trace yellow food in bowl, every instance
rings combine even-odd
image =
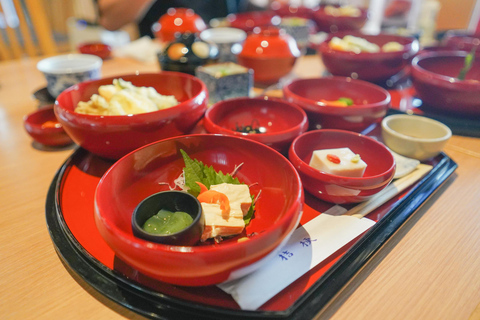
[[[367,40],[363,38],[350,35],[347,35],[342,38],[334,37],[330,40],[329,45],[333,50],[346,51],[357,53],[366,52],[371,53],[384,52],[388,52],[401,51],[404,47],[400,43],[396,42],[389,42],[380,47],[378,44],[372,43]]]
[[[336,7],[331,5],[327,5],[326,7],[325,5],[324,11],[326,14],[338,17],[339,16],[358,17],[362,14],[361,13],[360,9],[356,8],[357,7],[347,5],[345,6]]]
[[[123,115],[144,113],[156,111],[168,108],[175,106],[179,103],[174,96],[161,95],[153,87],[136,87],[130,82],[119,79],[114,79],[112,85],[103,85],[98,88],[98,94],[93,94],[89,101],[86,102],[80,101],[74,111],[78,113],[96,115]]]

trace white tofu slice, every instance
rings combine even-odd
[[[335,149],[329,149],[317,150],[313,152],[311,160],[309,165],[318,170],[328,173],[340,176],[353,177],[362,177],[365,171],[367,164],[361,159],[355,159],[356,154],[352,152],[349,148],[339,148]],[[340,163],[336,163],[329,160],[327,157],[328,154],[337,156],[340,160]]]
[[[223,183],[216,185],[211,185],[209,190],[214,190],[220,192],[224,194],[228,197],[230,206],[230,216],[242,218],[247,214],[252,202],[248,185],[244,184],[233,184]]]
[[[243,217],[229,216],[224,216],[221,209],[219,204],[215,204],[205,203],[201,203],[205,218],[205,228],[200,241],[204,241],[210,238],[213,238],[217,236],[229,236],[238,234],[242,232],[245,226],[244,222]]]

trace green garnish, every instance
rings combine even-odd
[[[222,184],[220,183],[239,184],[243,184],[238,179],[233,177],[229,174],[223,174],[222,171],[215,171],[212,166],[207,166],[196,159],[191,159],[184,150],[180,149],[185,165],[184,172],[185,186],[188,187],[188,192],[197,197],[200,192],[200,186],[195,182],[200,182],[209,189],[211,185]],[[253,216],[254,210],[253,195],[252,198],[252,205],[250,206],[248,214],[244,218],[245,224],[249,223]]]
[[[471,68],[473,63],[475,59],[475,54],[477,47],[478,46],[474,46],[465,58],[463,68],[461,69],[459,74],[457,78],[460,80],[465,80],[466,76],[466,75]]]
[[[345,97],[341,97],[337,100],[343,102],[347,104],[347,106],[350,106],[354,104],[352,99],[350,98]]]

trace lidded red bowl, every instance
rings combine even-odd
[[[159,18],[158,22],[152,26],[152,30],[156,38],[157,38],[164,42],[169,42],[174,40],[179,34],[188,32],[193,33],[198,33],[206,29],[207,27],[203,19],[191,9],[187,8],[169,8],[167,12]]]
[[[280,78],[288,74],[292,69],[295,63],[296,59],[300,56],[300,52],[296,42],[292,36],[288,35],[285,31],[275,27],[266,27],[256,29],[253,33],[249,34],[244,42],[242,51],[237,55],[238,63],[246,67],[254,70],[254,82],[269,84],[277,82]]]

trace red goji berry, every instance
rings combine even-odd
[[[337,155],[331,154],[327,154],[327,160],[328,160],[333,163],[338,164],[342,161],[340,159]]]

